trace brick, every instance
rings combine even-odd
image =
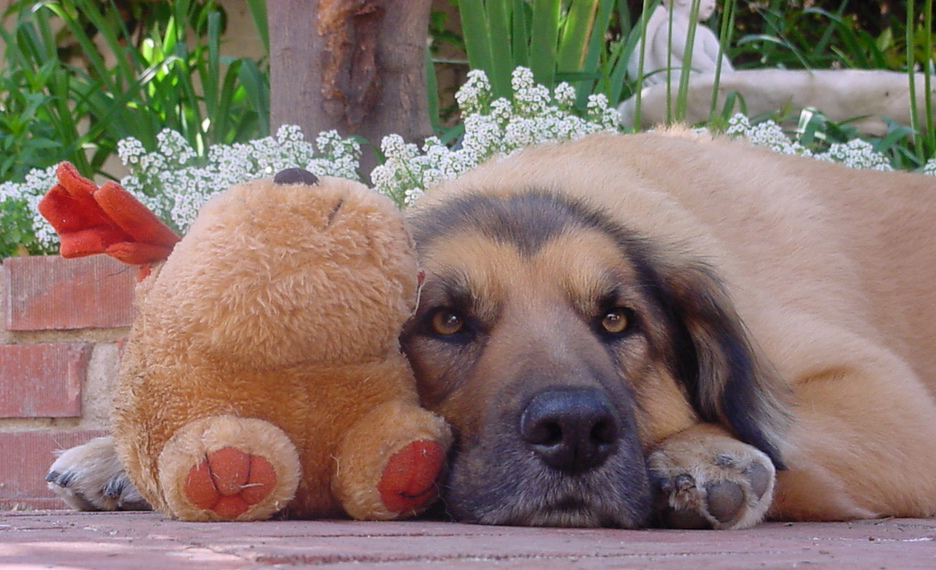
[[[6,288],[7,302],[6,328],[13,331],[63,330],[90,328],[128,327],[133,317],[132,301],[137,269],[106,256],[100,255],[75,259],[66,259],[56,256],[34,256],[9,258],[2,263],[9,279]]]
[[[0,417],[8,418],[51,417],[81,417],[81,390],[86,377],[93,346],[88,343],[46,343],[26,345],[0,345]]]
[[[106,430],[37,431],[0,432],[0,448],[3,454],[3,459],[0,463],[0,508],[50,508],[59,509],[67,507],[66,503],[56,498],[53,492],[48,489],[45,477],[56,456],[55,452],[81,444],[95,437],[107,435]]]

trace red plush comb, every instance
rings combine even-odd
[[[129,264],[146,265],[167,259],[180,237],[128,191],[115,182],[107,182],[99,188],[90,180],[81,176],[70,162],[61,162],[57,169],[58,184],[52,187],[39,203],[39,211],[60,235],[60,254],[66,258],[105,253]]]

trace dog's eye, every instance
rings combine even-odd
[[[632,324],[631,311],[622,307],[616,307],[605,312],[601,318],[600,323],[602,329],[605,333],[613,335],[620,335],[628,331]]]
[[[439,335],[448,336],[456,334],[462,331],[465,325],[464,320],[460,314],[450,309],[441,308],[435,311],[431,318],[431,325],[434,332]]]

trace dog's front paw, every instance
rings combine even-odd
[[[85,444],[63,451],[52,465],[46,477],[49,488],[75,509],[86,511],[142,510],[150,510],[149,506],[129,479],[117,456],[112,437],[103,437],[94,439]]]
[[[649,456],[650,471],[658,482],[660,523],[664,526],[676,528],[699,528],[732,529],[748,528],[762,521],[772,501],[775,475],[775,469],[769,457],[754,447],[734,439],[713,426],[699,425],[666,440]]]

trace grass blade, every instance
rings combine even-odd
[[[537,82],[546,85],[554,85],[557,57],[561,8],[561,0],[532,0],[533,9],[532,13],[530,49],[530,67]]]

